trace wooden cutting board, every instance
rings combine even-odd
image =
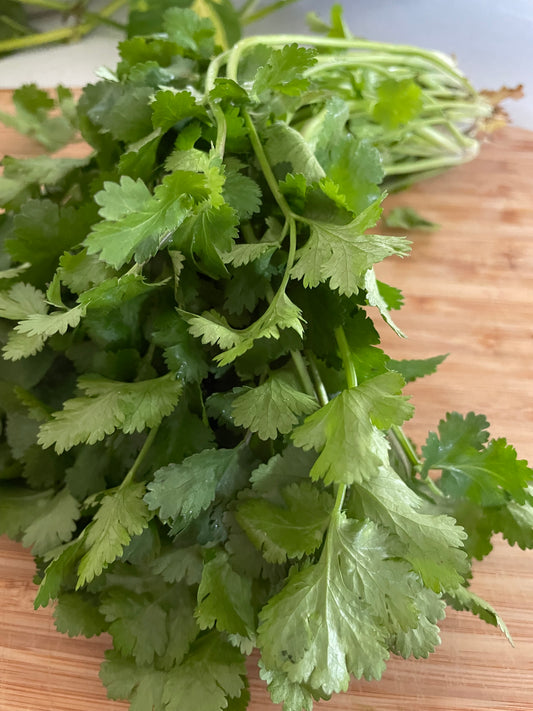
[[[409,338],[402,341],[382,327],[384,348],[394,357],[421,357],[451,353],[436,375],[408,387],[418,411],[406,430],[419,444],[447,410],[483,412],[490,419],[494,436],[506,436],[517,448],[520,456],[533,462],[533,133],[510,127],[487,140],[477,160],[387,200],[387,205],[411,205],[443,227],[436,233],[413,233],[413,255],[407,260],[391,260],[378,268],[380,278],[403,288],[407,303],[396,319]],[[493,554],[475,567],[474,591],[486,598],[502,614],[516,643],[514,649],[497,630],[466,613],[450,612],[442,627],[442,647],[427,660],[391,660],[381,682],[353,682],[349,692],[319,706],[326,711],[496,711],[524,711],[533,709],[533,552],[511,548],[497,537]],[[0,540],[0,711],[113,711],[127,706],[107,700],[98,678],[98,667],[110,638],[69,639],[55,631],[50,609],[33,611],[32,559],[27,551],[4,538]],[[29,155],[39,151],[31,141],[0,127],[0,154]],[[265,711],[275,709],[257,675],[254,659],[250,663],[252,697],[250,711]],[[9,105],[9,95],[0,93],[0,110]]]

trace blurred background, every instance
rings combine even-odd
[[[519,101],[506,101],[504,105],[515,125],[533,129],[533,0],[413,0],[344,0],[345,18],[353,34],[374,40],[411,44],[430,49],[436,49],[455,55],[461,69],[478,89],[524,84],[524,98]],[[117,28],[101,25],[92,33],[76,43],[49,46],[12,54],[0,59],[0,88],[14,88],[23,83],[34,82],[43,87],[50,87],[60,83],[70,87],[81,86],[95,79],[95,69],[103,66],[114,67],[117,58],[116,43],[124,36]],[[303,32],[307,30],[306,13],[314,11],[326,20],[334,0],[300,0],[265,19],[249,26],[248,33]],[[39,6],[31,6],[33,24],[44,30],[57,26],[57,13],[52,17]],[[93,0],[95,10],[110,1]],[[0,16],[4,5],[10,0],[0,0]]]

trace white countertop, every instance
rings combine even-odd
[[[519,101],[506,101],[505,107],[516,125],[533,130],[533,0],[411,0],[344,0],[345,16],[353,33],[370,39],[416,45],[431,49],[437,49],[456,56],[460,67],[478,89],[487,88],[496,89],[503,85],[514,86],[520,83],[524,84],[525,96]],[[50,87],[60,83],[67,86],[81,86],[95,79],[95,70],[101,66],[113,67],[117,59],[116,45],[123,35],[108,27],[102,27],[80,42],[68,45],[56,45],[15,54],[0,60],[0,88],[14,88],[23,83],[34,82],[43,87]],[[250,33],[306,31],[305,16],[308,11],[318,11],[325,18],[334,0],[301,0],[251,27]]]

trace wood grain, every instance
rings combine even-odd
[[[509,127],[486,142],[478,160],[387,200],[387,205],[407,203],[443,226],[439,232],[413,235],[413,254],[407,261],[393,260],[379,266],[379,278],[402,287],[406,298],[405,308],[397,314],[397,322],[409,337],[402,341],[382,327],[385,349],[395,357],[422,357],[450,352],[438,374],[409,387],[418,412],[406,429],[419,443],[447,410],[483,412],[490,418],[493,435],[506,436],[518,447],[519,455],[533,461],[533,350],[533,133]],[[509,547],[497,537],[493,553],[475,568],[474,591],[488,599],[502,614],[515,640],[514,649],[496,630],[465,613],[451,612],[442,625],[442,646],[429,660],[392,660],[381,682],[353,682],[349,692],[319,706],[330,711],[530,711],[533,707],[533,553]],[[127,706],[107,700],[97,676],[99,664],[110,639],[69,639],[55,632],[50,610],[33,611],[32,559],[18,544],[0,539],[0,711],[113,711]],[[27,155],[37,152],[34,143],[0,127],[0,154]],[[270,711],[276,708],[269,700],[251,659],[250,664],[252,694],[251,711]],[[0,109],[8,105],[9,95],[0,93]]]

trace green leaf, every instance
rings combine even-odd
[[[269,163],[273,166],[287,164],[291,167],[286,172],[303,175],[309,184],[320,181],[324,176],[324,171],[308,144],[299,132],[289,126],[284,122],[278,121],[270,125],[265,132],[266,141],[264,147]]]
[[[151,666],[139,666],[132,658],[124,657],[114,650],[105,650],[105,660],[101,666],[99,677],[107,689],[108,696],[113,699],[128,699],[130,703],[130,711],[144,711],[148,709],[155,711],[164,711],[162,700],[163,691],[166,678],[166,672],[155,669]]]
[[[65,401],[63,409],[52,414],[52,418],[41,426],[38,441],[45,448],[54,445],[58,454],[80,443],[94,444],[118,429],[130,433],[157,426],[161,420],[172,412],[181,393],[182,385],[172,373],[159,378],[132,383],[126,383],[89,375],[81,377],[78,382],[79,388],[87,394]]]
[[[71,309],[53,312],[48,314],[32,314],[21,320],[15,327],[15,331],[19,334],[31,337],[40,337],[46,339],[56,334],[64,335],[69,328],[75,328],[80,322],[85,312],[84,306],[76,306]]]
[[[111,588],[104,596],[99,609],[108,624],[108,630],[113,638],[114,648],[126,656],[133,656],[139,665],[152,664],[154,656],[163,654],[168,643],[167,620],[167,614],[163,608],[149,596],[120,588]]]
[[[85,552],[78,566],[78,578],[76,589],[80,588],[98,576],[105,568],[122,554],[124,548],[135,535],[139,535],[147,525],[151,515],[143,499],[145,488],[143,483],[130,483],[126,486],[120,487],[113,493],[105,495],[92,521],[87,528],[83,547]]]
[[[258,184],[251,178],[237,171],[229,170],[226,174],[223,192],[224,199],[237,213],[239,219],[244,220],[248,219],[260,210],[262,193]]]
[[[457,610],[468,610],[479,617],[486,622],[500,629],[511,644],[514,646],[512,639],[506,625],[499,615],[490,604],[465,587],[461,586],[447,592],[446,597],[448,602]]]
[[[391,650],[396,654],[406,658],[412,657],[419,658],[426,658],[440,645],[441,641],[437,622],[445,617],[446,604],[441,597],[432,591],[422,587],[417,593],[414,602],[419,612],[418,624],[415,628],[399,631],[393,636]]]
[[[112,309],[117,308],[122,304],[139,296],[148,294],[155,288],[160,286],[165,282],[153,283],[147,283],[141,275],[135,274],[126,274],[121,277],[114,277],[107,279],[80,295],[78,300],[80,305],[85,309]]]
[[[385,661],[389,658],[384,631],[373,618],[368,606],[369,601],[360,599],[360,582],[354,572],[354,556],[357,561],[358,532],[356,524],[339,515],[331,524],[326,546],[318,562],[290,575],[283,589],[268,602],[261,612],[258,633],[258,644],[265,666],[285,673],[292,683],[304,683],[327,694],[347,689],[351,673],[357,678],[379,678],[385,668]]]
[[[321,156],[321,163],[326,172],[327,179],[321,183],[322,190],[336,202],[350,210],[354,215],[358,215],[377,201],[383,199],[379,186],[384,176],[381,155],[377,149],[366,140],[357,141],[352,135],[347,135],[343,132],[331,137],[331,141]]]
[[[33,491],[24,488],[2,483],[0,490],[0,533],[7,534],[11,539],[19,540],[26,529],[37,518],[46,514],[47,507],[53,497],[53,491],[49,490],[43,491]]]
[[[313,448],[321,453],[310,471],[313,479],[323,478],[326,484],[336,482],[349,484],[371,480],[379,475],[379,469],[388,463],[388,445],[385,435],[382,431],[411,417],[413,413],[413,407],[407,403],[408,398],[400,395],[404,380],[398,374],[386,373],[366,381],[357,387],[342,392],[327,404],[311,415],[293,433],[294,444],[306,450]]]
[[[204,711],[222,711],[230,706],[231,700],[240,698],[246,688],[246,672],[243,655],[217,633],[210,633],[196,641],[183,663],[171,671],[165,687],[163,700],[166,705],[166,711],[180,711],[188,707]]]
[[[278,241],[265,240],[260,242],[249,244],[235,244],[230,251],[222,255],[224,262],[232,264],[236,268],[247,265],[259,259],[263,256],[274,252],[280,245]]]
[[[373,107],[372,116],[376,121],[388,129],[394,129],[407,124],[418,116],[423,107],[422,90],[413,80],[408,78],[399,80],[392,78],[386,78],[377,87],[377,101]]]
[[[382,524],[396,534],[403,547],[402,555],[422,578],[426,586],[435,591],[448,590],[460,585],[468,570],[466,555],[463,549],[463,542],[466,537],[463,529],[456,525],[452,517],[433,512],[425,513],[422,499],[412,490],[407,485],[391,467],[385,465],[380,467],[373,478],[354,485],[354,493],[351,499],[355,515],[367,517]]]
[[[235,424],[257,433],[261,440],[275,439],[279,433],[288,434],[299,421],[301,416],[313,412],[317,407],[316,400],[294,387],[293,379],[282,371],[271,373],[269,378],[262,384],[239,395],[233,402],[232,413]]]
[[[217,488],[224,477],[230,475],[233,470],[239,467],[239,449],[207,449],[184,459],[180,464],[170,464],[155,472],[154,480],[148,484],[145,500],[151,511],[158,511],[159,518],[163,521],[178,522],[185,526],[197,517],[204,510],[209,507],[215,497]]]
[[[281,492],[285,506],[281,507],[262,499],[246,499],[239,503],[236,516],[238,522],[255,546],[260,550],[267,561],[273,563],[283,563],[288,558],[300,558],[315,551],[322,542],[324,533],[328,525],[333,505],[333,499],[328,492],[318,490],[311,482],[304,481],[286,486]]]
[[[215,279],[227,277],[228,273],[224,263],[224,253],[230,251],[238,235],[237,231],[238,217],[235,211],[227,204],[214,207],[207,199],[197,212],[184,222],[174,240],[174,244],[178,249],[190,253],[197,270]]]
[[[253,87],[254,95],[259,96],[268,90],[281,93],[290,96],[299,96],[309,87],[309,80],[303,76],[306,70],[316,63],[316,50],[299,46],[295,44],[289,44],[278,50],[272,50],[268,61],[257,73]]]
[[[405,337],[402,331],[396,325],[392,319],[389,312],[390,306],[391,287],[384,285],[376,279],[374,269],[369,269],[366,273],[364,279],[364,286],[366,293],[366,301],[368,305],[377,307],[383,319],[395,332],[399,337]],[[393,302],[395,308],[397,308],[398,301],[396,300],[399,294],[392,292],[395,299]]]
[[[428,220],[422,216],[414,209],[410,207],[394,207],[387,215],[384,219],[384,222],[387,227],[397,229],[432,231],[440,229],[440,225],[434,222]]]
[[[24,546],[31,547],[34,555],[42,555],[61,544],[70,540],[76,528],[76,522],[80,516],[79,505],[65,487],[46,503],[46,510],[34,516],[33,521],[25,529],[22,541]]]
[[[7,203],[24,196],[24,192],[31,186],[55,186],[68,176],[71,172],[88,164],[89,158],[82,159],[64,158],[53,158],[49,156],[36,156],[28,158],[14,158],[6,155],[2,160],[4,171],[0,181],[0,205],[5,207]]]
[[[59,595],[54,611],[54,621],[57,630],[71,637],[82,635],[88,638],[99,635],[107,629],[105,619],[98,609],[93,598],[80,595],[80,593],[63,593]]]
[[[424,359],[395,360],[391,359],[386,363],[389,369],[400,373],[404,379],[406,383],[412,382],[417,379],[435,373],[438,367],[449,355],[445,354]]]
[[[527,493],[528,501],[521,505],[514,501],[510,501],[504,506],[495,510],[487,509],[483,510],[483,519],[489,519],[493,530],[497,532],[501,532],[504,538],[512,545],[516,544],[523,549],[529,549],[533,548],[533,485],[529,484],[527,488]]]
[[[193,118],[207,119],[207,114],[204,107],[198,104],[192,94],[188,91],[182,91],[175,93],[170,90],[161,90],[156,93],[152,106],[152,121],[154,128],[160,128],[164,133],[180,121],[185,119],[189,121]]]
[[[305,287],[316,287],[319,283],[329,281],[330,288],[338,291],[347,296],[357,294],[360,288],[365,288],[365,275],[372,265],[394,254],[404,256],[409,252],[409,243],[402,238],[364,234],[365,230],[374,225],[381,210],[378,202],[369,207],[349,224],[341,225],[314,220],[310,226],[310,238],[297,252],[297,261],[291,272],[293,278],[302,279]]]
[[[203,564],[202,549],[197,545],[184,548],[171,549],[162,553],[152,562],[151,567],[154,573],[161,575],[166,582],[173,583],[185,581],[189,585],[194,585],[200,582],[202,576]]]
[[[38,141],[48,150],[52,152],[66,145],[75,137],[75,127],[72,116],[64,112],[57,116],[56,111],[64,102],[54,100],[46,91],[38,88],[35,84],[26,84],[14,91],[12,99],[16,110],[15,116],[0,111],[0,121],[6,125]],[[62,87],[58,87],[58,97],[66,95],[67,90]]]
[[[280,339],[280,329],[293,329],[302,337],[303,331],[301,319],[301,310],[283,292],[275,298],[262,316],[248,327],[241,330],[231,328],[226,319],[215,311],[205,312],[201,316],[182,312],[182,316],[189,323],[189,330],[192,335],[201,339],[204,344],[218,344],[224,352],[214,358],[221,366],[229,364],[252,348],[255,341],[261,338]]]
[[[200,382],[207,376],[209,368],[205,353],[198,341],[194,339],[188,331],[186,322],[173,311],[161,313],[154,323],[150,338],[154,344],[164,349],[163,354],[166,365],[172,371],[176,373],[177,377],[187,382]]]
[[[213,559],[205,563],[198,591],[198,605],[196,611],[196,618],[201,629],[206,629],[214,627],[221,632],[240,635],[244,637],[249,637],[255,632],[255,614],[252,602],[252,582],[250,578],[240,575],[232,569],[228,556],[225,552],[218,552]]]
[[[73,293],[79,294],[91,288],[110,277],[112,274],[111,269],[94,255],[88,255],[86,249],[82,249],[79,253],[73,254],[67,252],[60,257],[58,271],[61,282],[67,286]]]
[[[96,194],[95,199],[101,208],[100,214],[106,219],[94,225],[92,233],[85,240],[88,254],[100,253],[100,259],[117,269],[130,261],[145,240],[149,242],[152,252],[159,249],[161,239],[179,227],[187,215],[190,199],[186,195],[187,185],[182,174],[167,175],[155,190],[152,196],[141,179],[135,180],[123,175],[119,183],[104,183],[104,190]]]
[[[6,240],[6,247],[13,260],[23,263],[28,262],[32,265],[25,273],[25,279],[37,286],[42,286],[51,281],[60,257],[66,251],[80,243],[86,235],[93,217],[91,208],[77,210],[71,206],[59,207],[49,199],[27,200],[14,218],[13,237]]]
[[[510,495],[518,504],[524,504],[526,500],[526,487],[533,477],[533,473],[525,460],[518,460],[516,450],[502,438],[485,443],[488,436],[486,429],[488,424],[485,418],[471,413],[464,417],[457,413],[448,413],[447,417],[439,423],[438,434],[430,433],[427,442],[422,451],[425,460],[422,471],[423,476],[427,476],[429,470],[441,470],[440,486],[447,495],[467,498],[483,506],[505,505]]]
[[[164,13],[164,27],[168,35],[168,39],[183,49],[194,55],[199,55],[205,59],[212,55],[214,48],[213,37],[214,39],[215,28],[211,20],[208,18],[201,17],[191,9],[176,7],[172,7]]]
[[[60,548],[47,567],[34,602],[35,609],[41,606],[46,607],[50,601],[57,598],[65,582],[70,580],[74,573],[75,569],[75,565],[81,554],[84,541],[83,533],[80,537]]]
[[[43,292],[35,288],[29,284],[19,282],[11,287],[10,291],[0,291],[0,318],[3,318],[17,321],[23,319],[32,314],[46,314],[48,309]]]
[[[312,711],[313,707],[313,694],[305,684],[301,684],[290,681],[287,674],[279,670],[271,670],[266,668],[261,659],[259,662],[259,670],[260,678],[267,683],[268,690],[273,703],[283,704],[283,711]]]

